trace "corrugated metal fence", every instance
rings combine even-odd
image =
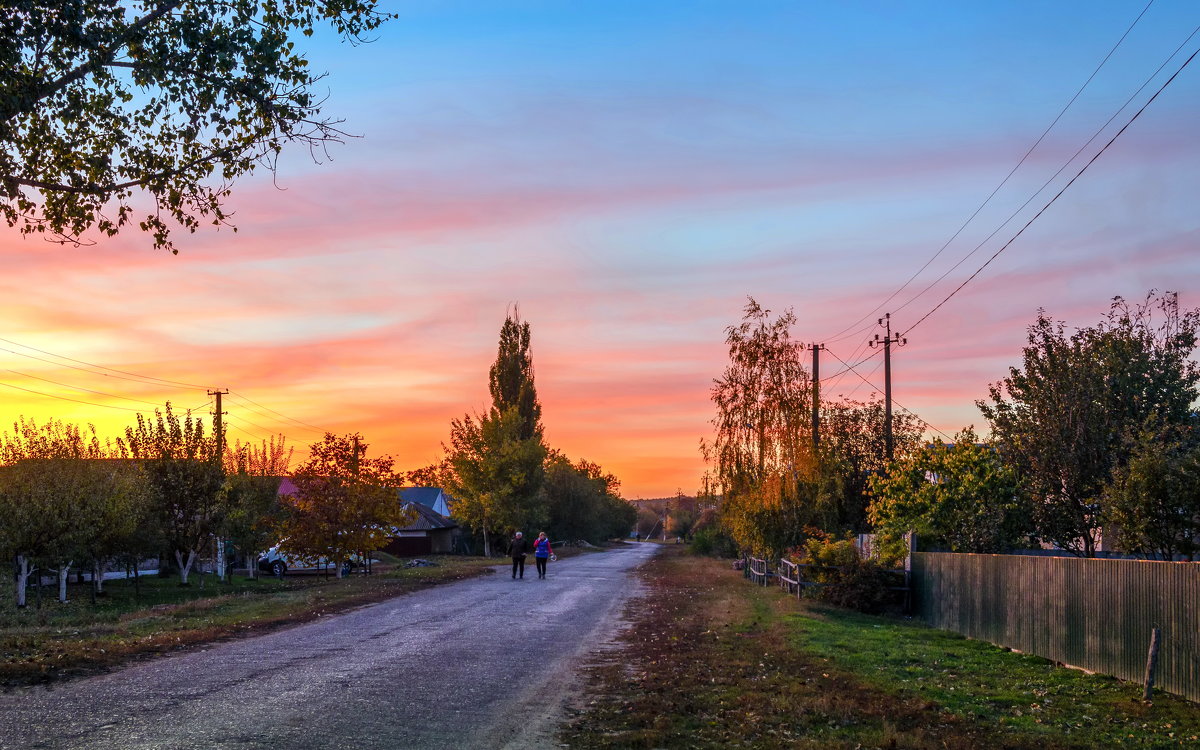
[[[1155,680],[1155,687],[1200,701],[1200,563],[1025,556],[934,553],[913,553],[913,584],[919,613],[928,624],[1081,668],[1137,682],[1142,681],[1153,626],[1161,627],[1162,639]]]

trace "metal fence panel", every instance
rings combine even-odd
[[[1152,629],[1160,626],[1162,637],[1155,682],[1157,688],[1200,701],[1200,563],[1028,556],[961,554],[923,552],[913,554],[913,582],[918,613],[930,625],[1074,666],[1136,682],[1142,681]]]

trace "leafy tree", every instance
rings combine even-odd
[[[489,372],[489,389],[494,400],[488,413],[451,421],[451,445],[446,448],[450,474],[445,483],[455,498],[454,515],[483,534],[485,556],[491,554],[491,534],[539,525],[545,521],[544,497],[541,493],[547,451],[543,441],[540,404],[537,398],[530,349],[531,339],[530,326],[515,313],[508,314],[501,329],[497,357]]]
[[[545,447],[538,436],[527,440],[520,437],[525,423],[517,408],[511,407],[502,412],[494,408],[488,414],[452,421],[448,457],[454,473],[447,485],[455,498],[454,515],[469,526],[482,532],[485,556],[491,556],[491,535],[545,524],[545,503],[541,491],[544,478]]]
[[[536,390],[530,349],[531,331],[529,323],[520,320],[519,314],[515,310],[507,316],[500,332],[497,357],[489,372],[489,387],[494,409],[501,412],[514,407],[522,420],[519,435],[520,440],[540,439],[542,434],[541,409]]]
[[[939,440],[896,461],[888,473],[873,476],[870,483],[873,496],[869,514],[884,548],[902,546],[904,534],[912,530],[924,541],[956,552],[979,553],[1005,553],[1028,541],[1031,531],[1029,505],[1013,468],[1005,463],[992,446],[979,444],[978,438],[970,427],[955,435],[955,443],[948,445]]]
[[[888,464],[886,452],[884,403],[878,398],[872,398],[865,402],[848,399],[827,402],[823,407],[822,446],[821,460],[824,472],[841,478],[841,500],[834,523],[824,530],[829,532],[846,531],[861,533],[868,531],[867,507],[870,503],[869,482],[871,478],[886,471]],[[902,458],[920,447],[924,425],[917,416],[904,412],[893,413],[892,423],[894,455]]]
[[[723,489],[722,526],[741,547],[762,554],[776,554],[802,540],[805,528],[826,514],[831,499],[811,447],[810,377],[801,362],[802,346],[790,336],[796,317],[790,309],[775,318],[750,297],[741,324],[727,328],[729,362],[721,378],[716,380],[710,395],[717,408],[715,441],[710,445],[702,443],[702,450],[715,467],[715,478]]]
[[[123,446],[132,457],[142,462],[153,494],[153,507],[170,552],[178,567],[181,585],[187,585],[191,568],[197,557],[221,522],[226,481],[219,444],[216,439],[205,434],[203,422],[187,412],[182,420],[167,403],[164,411],[156,410],[153,422],[138,414],[136,427],[127,427]]]
[[[1115,471],[1129,461],[1132,437],[1144,429],[1188,423],[1197,394],[1200,370],[1190,358],[1196,344],[1200,310],[1180,311],[1177,295],[1150,293],[1142,304],[1131,306],[1118,296],[1100,324],[1067,334],[1064,323],[1054,321],[1042,309],[1028,332],[1028,344],[1023,350],[1023,368],[1010,368],[1009,376],[989,388],[989,400],[976,402],[989,422],[1002,454],[1015,465],[1033,498],[1033,517],[1039,536],[1074,554],[1091,557],[1096,550],[1102,516],[1102,495]]]
[[[299,467],[291,478],[297,493],[283,498],[287,511],[281,532],[286,536],[280,547],[309,561],[325,558],[334,562],[337,577],[342,577],[344,563],[355,553],[367,553],[386,545],[394,527],[406,526],[411,518],[400,504],[397,490],[401,480],[393,469],[394,461],[390,456],[366,457],[367,446],[358,434],[339,436],[327,433],[322,441],[311,446],[309,460]]]
[[[547,504],[548,528],[555,538],[573,540],[582,539],[597,543],[616,536],[625,537],[636,521],[636,510],[619,495],[619,481],[614,475],[607,473],[597,464],[584,460],[572,464],[560,451],[552,451],[546,460],[544,492]]]
[[[0,68],[7,72],[0,80],[0,208],[7,223],[25,233],[44,233],[62,242],[79,243],[90,229],[111,236],[133,220],[136,190],[154,205],[138,224],[153,235],[155,247],[174,250],[167,218],[194,232],[202,220],[221,225],[229,217],[222,204],[233,181],[260,166],[273,170],[284,144],[298,142],[316,153],[344,136],[336,121],[321,116],[322,102],[312,91],[319,78],[293,40],[297,35],[310,36],[323,21],[352,42],[384,22],[374,0],[227,0],[223,2],[184,2],[180,0],[82,0],[67,3],[30,0],[0,7]]]
[[[1200,549],[1200,436],[1193,427],[1146,431],[1141,435],[1127,464],[1117,469],[1104,495],[1106,524],[1114,530],[1118,543],[1123,550],[1152,559],[1172,560],[1181,557],[1194,561]]]
[[[137,467],[112,459],[110,446],[101,446],[93,428],[86,432],[76,426],[52,420],[43,425],[22,419],[0,441],[3,469],[0,479],[0,534],[7,552],[17,557],[17,606],[25,605],[24,587],[29,574],[31,561],[39,561],[57,569],[60,583],[59,598],[65,602],[67,573],[76,560],[100,561],[115,553],[119,541],[139,523],[145,493]]]
[[[286,439],[281,434],[278,439],[265,440],[259,445],[238,443],[226,457],[226,469],[229,482],[222,516],[221,535],[231,541],[236,549],[249,556],[268,547],[278,539],[284,516],[284,507],[279,498],[281,478],[289,474],[289,466],[294,450],[286,446]],[[251,578],[256,577],[255,561],[251,558],[249,568]]]
[[[793,473],[799,466],[811,464],[810,379],[800,359],[803,346],[791,338],[791,328],[797,320],[790,309],[772,320],[771,313],[750,297],[741,324],[727,328],[726,342],[729,349],[729,362],[721,378],[715,382],[710,395],[717,408],[715,441],[711,447],[705,446],[716,466],[717,478],[729,495],[751,490],[765,481]]]

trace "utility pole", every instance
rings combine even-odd
[[[882,339],[877,333],[869,345],[873,347],[882,345],[884,350],[885,388],[885,448],[886,458],[890,463],[893,458],[894,449],[892,421],[891,373],[890,352],[891,344],[895,343],[903,347],[908,341],[898,335],[893,336],[890,329],[890,312],[882,318],[878,319],[879,325],[885,326],[885,335]]]
[[[222,411],[222,396],[229,393],[229,389],[210,390],[206,394],[215,397],[214,430],[218,448],[219,456],[223,459],[226,445],[223,420],[223,416],[226,412]]]
[[[819,364],[819,352],[825,348],[825,344],[818,344],[814,342],[810,346],[812,353],[812,435],[814,455],[814,460],[819,452],[820,387]]]
[[[217,450],[217,459],[222,465],[226,446],[223,421],[222,396],[230,392],[226,389],[207,390],[207,395],[215,396],[214,428]],[[224,539],[214,536],[215,553],[214,557],[219,581],[226,582],[227,578],[227,570]],[[203,584],[203,576],[200,580]]]

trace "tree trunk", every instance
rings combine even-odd
[[[69,573],[72,561],[69,561],[64,564],[61,564],[58,570],[58,591],[59,589],[58,600],[61,603],[67,603],[67,585]]]
[[[181,585],[188,585],[188,576],[192,565],[196,556],[195,550],[189,549],[187,555],[185,563],[182,551],[177,549],[174,553],[175,558],[179,569]]]
[[[22,608],[26,607],[26,593],[27,583],[30,572],[29,560],[23,555],[18,554],[16,557],[16,603],[17,607]]]
[[[491,552],[490,536],[487,523],[484,521],[483,528],[483,538],[484,556],[488,558],[492,557]]]
[[[107,570],[107,566],[103,560],[98,559],[93,561],[93,583],[94,589],[97,594],[102,594],[104,590],[104,575]]]

